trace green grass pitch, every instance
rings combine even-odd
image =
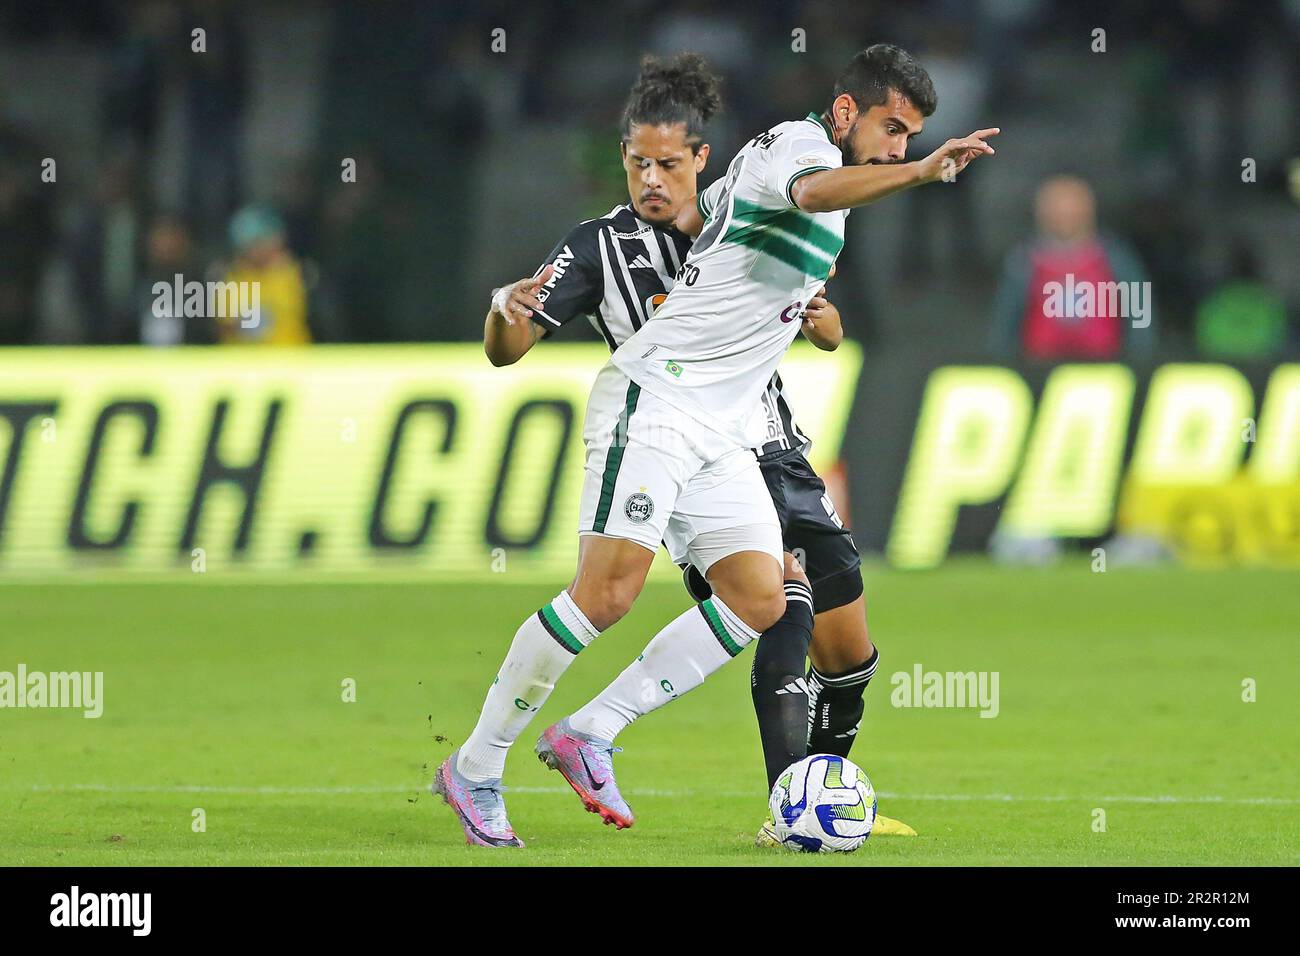
[[[520,852],[467,848],[449,810],[425,791],[432,768],[466,735],[517,623],[555,594],[561,584],[371,582],[233,583],[214,573],[174,583],[0,585],[0,670],[103,670],[105,711],[97,721],[68,710],[0,709],[0,864],[380,864],[1065,865],[1297,864],[1296,820],[1300,802],[1300,594],[1294,571],[1115,570],[1095,575],[1084,558],[1051,570],[1011,571],[969,560],[924,575],[867,570],[871,624],[883,654],[854,756],[880,792],[880,809],[917,827],[917,839],[874,838],[855,854],[816,857],[752,847],[766,797],[748,686],[750,650],[698,691],[640,722],[623,735],[616,767],[639,822],[627,832],[604,827],[531,752],[536,734],[601,688],[688,599],[677,585],[652,584],[632,614],[581,655],[512,754],[506,779],[512,821],[529,846]],[[971,710],[891,707],[891,675],[919,663],[927,670],[999,672],[1000,714],[990,720]],[[342,701],[343,679],[356,680],[356,702]],[[1257,701],[1241,700],[1246,678],[1256,681]],[[204,810],[206,831],[191,828],[195,808]],[[1105,813],[1105,832],[1093,832],[1097,808]]]

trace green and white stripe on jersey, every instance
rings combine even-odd
[[[739,196],[732,196],[732,222],[721,240],[722,244],[739,245],[772,257],[806,274],[826,276],[844,244],[844,237],[818,224],[811,215],[797,209],[778,210],[749,201]]]
[[[712,247],[739,247],[777,260],[806,275],[824,279],[843,246],[842,212],[832,226],[827,216],[799,210],[791,195],[792,185],[805,175],[837,168],[841,156],[826,125],[818,115],[811,113],[801,121],[783,124],[754,140],[733,161],[726,176],[698,194],[697,207],[707,226],[692,249],[695,260]]]

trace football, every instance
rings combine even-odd
[[[865,772],[850,760],[835,755],[819,754],[807,757],[791,765],[781,774],[773,788],[769,800],[777,838],[785,848],[803,852],[851,852],[861,846],[871,833],[876,817],[877,801],[873,787]]]

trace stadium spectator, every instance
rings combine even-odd
[[[1126,353],[1132,356],[1149,354],[1154,344],[1154,308],[1145,269],[1134,251],[1122,239],[1098,233],[1093,192],[1085,181],[1073,176],[1055,176],[1045,181],[1037,192],[1035,210],[1038,232],[1031,240],[1012,249],[1006,258],[993,308],[992,347],[1003,356],[1018,355],[1035,360],[1114,359]],[[1125,298],[1110,293],[1114,283],[1124,284]]]
[[[943,92],[922,137],[943,137],[944,119],[997,102],[1018,172],[986,171],[956,190],[914,195],[908,215],[853,217],[849,229],[871,236],[841,271],[840,303],[856,338],[864,335],[864,308],[873,307],[878,348],[905,348],[916,339],[920,315],[947,341],[965,348],[988,331],[964,321],[970,299],[993,295],[986,248],[1005,249],[1022,238],[1007,211],[1020,201],[1020,183],[1049,174],[1078,153],[1080,129],[1107,226],[1133,245],[1159,294],[1160,343],[1191,350],[1206,263],[1219,235],[1249,235],[1283,301],[1300,301],[1300,271],[1285,268],[1288,207],[1277,189],[1295,152],[1300,0],[1242,5],[1213,0],[1105,4],[1100,21],[1083,5],[1041,0],[798,1],[732,5],[696,0],[663,5],[642,29],[609,31],[608,22],[631,22],[643,4],[616,0],[597,18],[570,4],[538,8],[507,4],[245,4],[222,0],[44,3],[0,3],[0,54],[6,86],[23,93],[0,105],[0,147],[20,176],[0,220],[0,320],[6,341],[138,341],[135,305],[122,312],[129,215],[95,189],[101,158],[128,154],[135,160],[135,269],[140,269],[152,205],[180,212],[200,261],[222,249],[230,214],[255,196],[274,202],[313,295],[308,311],[315,340],[392,341],[478,337],[477,318],[461,305],[533,252],[554,217],[599,214],[607,164],[583,162],[602,151],[626,65],[646,50],[702,52],[727,74],[728,111],[709,130],[713,148],[725,156],[777,117],[801,114],[822,98],[817,63],[848,56],[864,35],[915,46]],[[1028,243],[995,337],[1004,352],[1022,354],[1029,252],[1041,239]],[[1129,325],[1119,341],[1083,354],[1139,351],[1156,337]],[[12,123],[31,129],[34,146],[10,155]],[[59,158],[58,185],[36,179],[46,156]],[[342,157],[358,159],[357,181],[339,181]],[[1107,28],[1108,51],[1093,51],[1097,26]],[[1257,162],[1257,180],[1242,179],[1246,158]],[[1100,237],[1118,270],[1126,256]],[[500,162],[507,140],[520,164]],[[193,50],[198,27],[204,28],[205,51]],[[68,241],[51,242],[54,222]]]
[[[144,265],[133,296],[134,311],[128,331],[133,341],[152,346],[168,346],[184,344],[210,344],[216,340],[216,323],[207,315],[189,317],[174,314],[176,310],[154,293],[154,284],[160,281],[172,285],[179,274],[184,281],[197,280],[202,274],[188,222],[178,215],[163,212],[150,223],[144,251]]]
[[[78,213],[68,238],[66,258],[70,271],[84,341],[93,344],[116,344],[137,339],[137,330],[131,328],[144,218],[139,197],[137,166],[129,154],[121,154],[105,162],[99,172],[94,196]]]
[[[250,301],[255,294],[257,305],[257,320],[249,322],[238,315],[219,317],[218,328],[219,340],[225,343],[252,343],[270,345],[309,345],[313,339],[307,322],[307,289],[302,266],[287,248],[285,226],[277,213],[268,207],[251,204],[239,210],[231,220],[229,232],[236,258],[223,280],[240,284]]]
[[[395,225],[394,201],[389,196],[385,172],[376,155],[368,149],[350,149],[344,154],[356,156],[356,182],[332,184],[325,194],[319,238],[319,259],[329,296],[339,313],[343,339],[350,341],[382,341],[401,340],[400,330],[390,312],[402,279],[402,259],[391,251],[403,234]]]
[[[27,344],[35,340],[37,321],[36,294],[52,244],[52,214],[48,186],[40,181],[41,151],[19,130],[0,121],[0,344]]]
[[[1242,359],[1275,357],[1283,353],[1287,348],[1288,329],[1285,303],[1280,295],[1260,278],[1258,264],[1252,248],[1244,242],[1238,242],[1233,249],[1231,275],[1197,306],[1195,317],[1195,335],[1198,352],[1204,357],[1218,359]]]

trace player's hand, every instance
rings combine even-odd
[[[818,348],[827,351],[834,351],[843,339],[843,330],[840,315],[837,308],[826,297],[826,290],[824,286],[809,302],[805,308],[801,329],[804,336]]]
[[[824,285],[810,301],[805,309],[802,329],[805,334],[809,334],[815,331],[819,325],[824,327],[833,323],[837,326],[840,322],[840,317],[837,307],[826,298],[826,289]]]
[[[514,325],[516,321],[531,318],[535,310],[542,310],[542,304],[535,295],[550,279],[554,273],[554,264],[547,264],[540,274],[534,277],[522,279],[500,290],[494,300],[494,310],[503,317],[507,325]]]
[[[922,182],[951,181],[976,158],[983,155],[994,155],[996,150],[984,140],[1000,133],[1000,128],[989,128],[976,131],[965,138],[950,139],[928,156],[920,161]]]

